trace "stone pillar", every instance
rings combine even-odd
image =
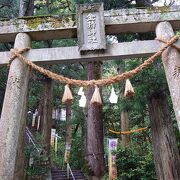
[[[15,174],[18,169],[23,169],[23,160],[21,168],[19,163],[15,162],[21,155],[22,151],[17,148],[22,147],[19,143],[21,142],[21,136],[24,134],[26,118],[27,96],[29,76],[29,69],[27,65],[23,63],[17,58],[11,63],[6,89],[3,107],[0,122],[0,179],[5,180],[12,180],[17,179]],[[30,47],[31,43],[30,37],[24,33],[20,33],[16,36],[14,48],[21,49],[21,48]],[[17,168],[16,165],[17,163],[19,167]],[[23,177],[20,178],[23,179]]]
[[[176,118],[178,125],[179,131],[180,129],[180,75],[179,77],[175,77],[173,76],[175,67],[178,66],[180,67],[180,54],[175,48],[171,47],[167,48],[162,54],[162,60],[164,67],[169,88],[171,97],[172,99],[173,107],[175,112]],[[174,36],[175,35],[171,25],[169,22],[162,22],[158,24],[156,28],[156,34],[157,38],[162,38],[166,40],[168,40]],[[180,39],[177,43],[178,46],[180,46]]]

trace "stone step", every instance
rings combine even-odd
[[[52,169],[51,173],[52,175],[52,180],[68,180],[67,175],[67,171],[65,170],[56,169]],[[75,180],[86,180],[86,179],[82,171],[80,170],[72,170]],[[69,174],[69,180],[73,180],[72,176],[73,175]]]

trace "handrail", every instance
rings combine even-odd
[[[69,170],[72,176],[73,180],[75,180],[75,178],[71,169],[69,163],[67,163],[67,175],[69,180]]]
[[[60,139],[62,138],[56,134],[55,135],[56,137]]]
[[[26,130],[27,132],[34,142],[35,142],[35,139],[33,135],[27,126],[26,125]]]
[[[32,134],[29,130],[27,126],[26,128],[26,135],[27,135],[29,140],[33,145],[38,152],[40,152],[40,150],[37,146],[33,139],[33,135]]]

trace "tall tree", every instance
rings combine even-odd
[[[86,158],[88,162],[88,164],[93,175],[97,177],[101,177],[104,174],[105,170],[104,157],[103,138],[103,128],[102,111],[102,107],[97,104],[90,104],[90,101],[92,97],[93,91],[94,93],[94,87],[93,89],[92,87],[88,89],[88,93],[87,97],[88,101],[88,105],[87,124],[87,128],[86,147]],[[101,77],[101,62],[91,62],[89,63],[88,64],[88,80],[96,79],[100,79]]]
[[[71,121],[72,117],[72,103],[71,101],[67,101],[66,104],[66,123],[67,121],[66,128],[66,139],[65,137],[66,145],[65,158],[65,162],[68,163],[69,163],[70,153],[71,148],[72,144],[72,125],[70,121]]]
[[[52,118],[52,101],[53,81],[50,79],[45,77],[45,79],[43,81],[43,91],[40,103],[40,110],[39,112],[41,125],[40,126],[40,131],[42,135],[42,142],[44,146],[45,151],[47,156],[50,157],[50,140],[51,136]]]
[[[128,112],[124,110],[124,111],[121,112],[121,131],[125,132],[123,131],[129,131],[129,116]],[[130,135],[128,134],[123,134],[121,135],[122,141],[122,143],[123,147],[127,147],[130,143]]]
[[[120,122],[121,120],[121,131],[129,131],[129,115],[126,109],[125,109],[121,111]],[[127,147],[130,143],[130,136],[127,134],[123,134],[121,135],[122,143],[123,147]],[[118,74],[120,74],[124,73],[125,69],[125,63],[123,62],[121,63],[120,64],[117,70],[118,70]],[[123,82],[123,86],[121,94],[122,98],[123,96],[123,92],[125,88],[124,89],[124,84]]]
[[[149,100],[149,109],[151,124],[153,145],[154,159],[156,170],[157,176],[159,180],[176,180],[180,179],[180,159],[175,136],[171,117],[170,112],[168,106],[167,98],[163,91],[159,91],[161,92],[156,92],[152,94]]]
[[[19,10],[19,17],[26,16],[32,16],[34,13],[34,0],[20,0],[20,1],[19,5],[20,3]]]

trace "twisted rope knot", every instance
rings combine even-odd
[[[8,65],[9,63],[9,67],[10,65],[15,58],[18,57],[15,53],[15,52],[19,54],[23,54],[22,53],[27,51],[30,50],[30,47],[25,47],[27,48],[23,48],[18,50],[17,48],[11,49],[10,50],[11,54],[12,53],[14,54],[10,57],[9,61]]]
[[[175,35],[172,39],[168,40],[163,39],[165,38],[160,37],[156,37],[156,40],[158,40],[164,43],[169,46],[173,47],[174,48],[180,52],[180,47],[174,44],[174,42],[172,45],[171,40],[176,42],[179,38],[180,37],[176,35],[176,37]]]

